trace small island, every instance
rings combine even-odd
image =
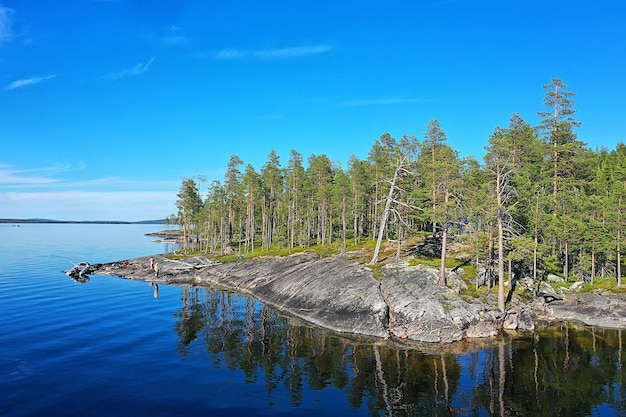
[[[144,258],[98,266],[95,272],[151,281],[214,286],[247,293],[280,310],[332,330],[382,338],[431,343],[444,343],[493,336],[500,331],[528,331],[543,323],[565,320],[607,327],[626,328],[624,290],[621,282],[626,221],[626,146],[619,142],[614,150],[589,148],[577,136],[573,94],[559,77],[544,85],[546,110],[538,112],[540,125],[532,126],[515,113],[506,128],[497,127],[487,141],[482,162],[473,157],[463,157],[447,143],[447,136],[437,118],[428,122],[422,139],[407,134],[398,139],[385,132],[374,142],[365,160],[352,155],[345,167],[323,155],[311,155],[305,163],[302,155],[293,149],[285,166],[274,149],[260,170],[233,154],[227,163],[223,181],[213,181],[201,192],[205,177],[183,178],[177,202],[178,212],[165,220],[179,227],[173,238],[181,243],[177,255],[157,256],[158,275]]]
[[[496,291],[477,293],[467,286],[474,279],[467,276],[462,267],[447,269],[447,286],[438,285],[439,269],[423,264],[417,264],[409,258],[400,259],[392,258],[373,268],[364,261],[372,251],[361,250],[330,254],[310,250],[282,256],[277,255],[222,262],[200,255],[178,256],[174,254],[149,256],[103,264],[92,265],[92,273],[145,281],[162,284],[205,286],[248,294],[286,314],[291,315],[317,326],[338,332],[408,343],[445,344],[473,339],[494,337],[503,331],[514,338],[518,332],[532,331],[538,326],[548,326],[565,321],[574,321],[589,325],[625,329],[626,325],[626,298],[621,294],[596,291],[570,292],[564,295],[555,294],[550,285],[542,285],[542,292],[538,295],[528,277],[520,279],[510,296],[504,314],[498,309]],[[158,275],[151,264],[158,265]]]

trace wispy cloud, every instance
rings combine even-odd
[[[26,186],[47,185],[59,181],[54,179],[42,176],[24,175],[24,171],[19,171],[7,169],[0,169],[0,187],[4,188]]]
[[[5,6],[0,3],[0,43],[6,42],[12,38],[14,34],[13,31],[13,25],[12,16],[14,12],[13,10]]]
[[[234,48],[221,50],[211,56],[216,59],[221,60],[258,59],[256,60],[276,60],[302,57],[322,54],[327,53],[333,50],[333,46],[324,44],[320,45],[304,45],[300,46],[274,49],[243,50]]]
[[[88,167],[83,164],[75,165],[67,163],[53,166],[27,169],[20,169],[7,165],[0,164],[0,189],[22,189],[43,187],[47,189],[53,187],[56,189],[69,189],[74,188],[95,190],[114,189],[120,190],[150,188],[148,189],[161,188],[175,189],[180,184],[176,181],[159,181],[131,180],[115,177],[107,177],[77,180],[72,177],[73,173],[83,171]]]
[[[403,104],[408,104],[426,102],[430,100],[418,98],[397,98],[381,98],[375,99],[357,100],[353,100],[341,102],[335,106],[342,108],[347,108],[369,106],[396,105]]]
[[[156,41],[162,45],[169,47],[172,47],[184,45],[190,42],[190,38],[183,33],[180,27],[174,25],[166,27],[163,32],[149,35],[146,37],[150,40]]]
[[[123,70],[115,73],[110,74],[107,78],[115,80],[123,78],[128,77],[138,76],[143,74],[148,71],[149,67],[151,66],[155,59],[153,56],[147,63],[139,63],[132,68]]]
[[[14,188],[23,187],[46,186],[60,182],[61,180],[54,177],[58,174],[79,169],[83,169],[85,167],[74,167],[68,164],[60,165],[46,167],[42,167],[31,169],[19,169],[6,165],[0,165],[0,188]]]
[[[12,90],[20,88],[37,84],[43,81],[48,80],[54,78],[56,74],[45,76],[33,77],[25,79],[17,80],[9,84],[4,90]]]

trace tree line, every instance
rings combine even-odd
[[[621,273],[626,183],[626,146],[619,142],[615,149],[590,149],[577,136],[573,95],[560,78],[554,78],[545,87],[544,110],[539,112],[540,125],[532,126],[515,113],[506,127],[497,127],[488,139],[482,162],[473,157],[463,157],[448,143],[446,133],[437,119],[429,121],[421,139],[408,134],[396,139],[386,132],[375,141],[364,160],[351,155],[345,168],[324,155],[311,155],[306,161],[298,151],[291,150],[287,163],[283,165],[276,151],[272,149],[260,170],[235,155],[229,158],[223,181],[211,181],[205,196],[200,194],[203,177],[183,179],[177,201],[178,214],[171,219],[181,226],[186,244],[211,254],[222,254],[232,251],[242,254],[274,248],[291,248],[335,244],[344,248],[371,240],[378,242],[371,264],[377,262],[380,243],[385,238],[400,243],[416,236],[435,235],[441,243],[440,283],[445,285],[445,259],[451,237],[465,243],[467,257],[499,278],[501,292],[506,264],[525,265],[534,279],[545,270],[562,273],[566,279],[574,278],[592,282],[598,276],[613,276],[621,285]]]

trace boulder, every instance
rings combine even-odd
[[[470,324],[475,323],[479,321],[478,307],[464,301],[458,297],[456,291],[437,285],[438,278],[436,269],[422,266],[414,267],[409,267],[405,265],[394,265],[383,268],[383,277],[381,283],[381,292],[389,308],[389,322],[388,329],[390,334],[400,339],[424,342],[442,342],[447,343],[461,340]]]
[[[465,332],[465,337],[470,338],[482,338],[493,337],[498,334],[498,327],[496,322],[490,321],[480,321],[468,327]]]
[[[524,307],[514,307],[507,310],[503,321],[502,328],[506,330],[533,331],[535,328],[535,324],[538,318],[536,314],[530,308]]]

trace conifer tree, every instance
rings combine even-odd
[[[287,228],[289,248],[293,248],[297,243],[303,245],[303,233],[302,229],[303,221],[303,213],[304,209],[303,204],[304,196],[305,170],[302,164],[303,158],[301,154],[295,150],[291,150],[291,154],[285,174],[286,190],[287,216]]]
[[[446,272],[445,265],[447,250],[449,226],[456,220],[455,213],[459,202],[457,198],[456,188],[460,185],[461,166],[457,151],[448,145],[446,133],[441,128],[438,120],[434,119],[428,123],[422,144],[422,150],[420,156],[420,173],[430,185],[431,193],[431,202],[430,218],[433,234],[436,235],[439,228],[441,239],[441,261],[439,277],[439,284],[443,286],[446,282]]]
[[[179,192],[177,195],[178,199],[176,205],[178,209],[178,217],[182,224],[183,228],[183,239],[185,250],[188,250],[188,245],[191,239],[191,234],[196,231],[197,217],[202,206],[202,201],[196,184],[194,180],[190,178],[184,178]]]
[[[281,198],[283,191],[283,174],[280,165],[280,160],[276,150],[272,149],[261,171],[264,189],[263,197],[262,230],[262,241],[264,249],[270,249],[279,226],[278,219]]]
[[[259,209],[262,205],[261,198],[263,193],[263,189],[261,177],[256,171],[252,165],[248,164],[245,170],[242,181],[242,186],[245,200],[246,212],[244,223],[245,227],[245,231],[244,250],[254,252],[257,229],[257,221]]]
[[[227,230],[228,234],[227,238],[230,245],[233,241],[236,231],[239,227],[239,216],[241,209],[242,196],[241,193],[242,191],[241,186],[242,174],[239,168],[244,163],[238,155],[232,155],[227,165],[224,181],[224,189],[228,215],[228,223]]]

